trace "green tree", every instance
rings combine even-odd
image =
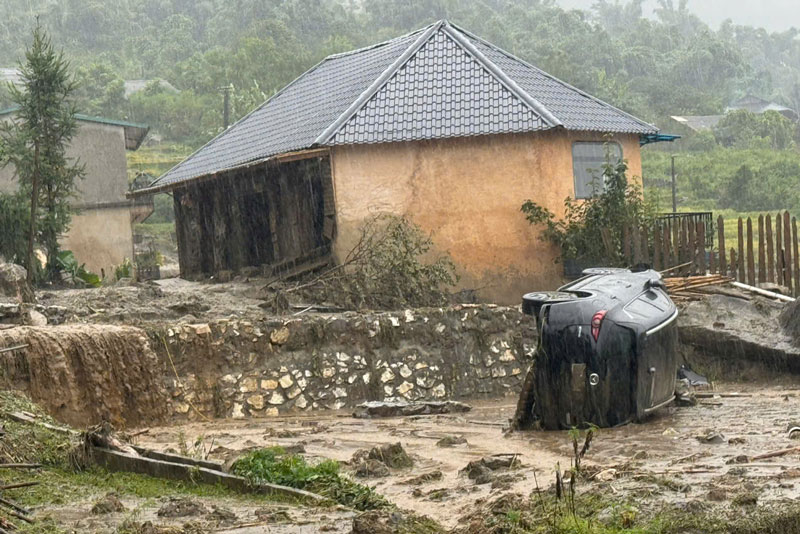
[[[54,277],[58,270],[59,237],[68,229],[71,218],[69,200],[74,194],[76,180],[84,175],[82,164],[66,156],[66,148],[77,129],[74,104],[70,100],[76,86],[62,52],[57,53],[42,27],[38,23],[33,32],[33,42],[25,55],[26,61],[19,66],[23,86],[10,88],[11,98],[18,108],[13,119],[4,123],[0,129],[4,165],[13,164],[22,194],[29,200],[30,217],[25,266],[28,271],[28,280],[31,284],[37,269],[33,246],[38,243],[44,248],[47,259],[46,269],[49,277]]]

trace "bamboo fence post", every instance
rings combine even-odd
[[[649,233],[647,227],[641,227],[641,244],[642,262],[650,265],[649,244]]]
[[[723,275],[727,275],[727,271],[726,250],[725,245],[724,222],[724,218],[720,215],[717,222],[718,236],[718,248],[720,257],[719,260],[719,273]]]
[[[704,222],[700,221],[697,224],[697,229],[696,233],[698,246],[697,247],[698,267],[699,265],[700,274],[706,274],[706,262],[705,239],[705,226]]]
[[[664,270],[677,264],[672,263],[672,255],[670,243],[671,236],[670,231],[670,227],[666,224],[663,229],[663,248]]]
[[[688,221],[685,219],[681,219],[681,252],[680,263],[688,263],[691,258],[689,254],[688,233]],[[691,272],[691,266],[687,267],[682,270],[685,274]]]
[[[756,276],[754,262],[753,237],[753,230],[752,217],[747,217],[747,241],[746,245],[747,249],[747,276],[748,284],[755,287],[756,281]]]
[[[796,218],[792,216],[792,237],[794,268],[794,278],[795,296],[800,292],[800,256],[798,253],[797,224]]]
[[[732,278],[737,279],[738,275],[738,265],[736,251],[733,247],[730,250],[731,275]]]
[[[759,214],[758,223],[758,282],[762,283],[766,282],[765,246],[764,237],[764,216]]]
[[[626,224],[623,228],[623,252],[625,260],[628,266],[632,265],[631,258],[630,235],[630,225]]]
[[[696,260],[696,240],[695,229],[696,223],[693,221],[687,221],[687,262],[691,262],[689,269],[689,274],[695,274],[697,269]]]
[[[712,248],[709,252],[709,270],[710,274],[716,274],[719,272],[717,271],[716,254],[715,252]]]
[[[776,281],[778,285],[784,285],[783,274],[783,257],[782,248],[783,244],[782,235],[782,226],[780,213],[775,218],[775,259]]]
[[[680,231],[679,226],[680,222],[673,219],[671,222],[672,238],[672,255],[673,253],[672,265],[676,266],[681,264],[681,260],[680,239],[679,235]]]
[[[785,270],[784,281],[791,295],[793,289],[792,262],[792,251],[790,214],[787,210],[784,214],[784,254]]]
[[[632,225],[633,254],[633,265],[639,264],[641,261],[641,242],[638,225]]]
[[[766,243],[767,251],[766,249],[767,259],[767,283],[775,283],[775,261],[773,241],[772,224],[771,214],[767,214],[765,219],[766,229]]]
[[[743,221],[740,216],[738,219],[738,234],[737,275],[738,275],[737,280],[742,283],[745,283],[746,277],[746,270],[744,267],[745,263],[744,242],[744,236]]]
[[[653,265],[655,270],[660,271],[665,268],[661,261],[663,256],[662,251],[662,240],[663,234],[658,226],[654,226],[653,243]]]

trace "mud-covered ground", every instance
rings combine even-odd
[[[398,506],[430,517],[451,528],[486,498],[512,492],[527,495],[539,488],[545,490],[553,484],[556,466],[570,467],[573,445],[567,432],[522,432],[506,435],[502,427],[515,409],[511,401],[475,403],[473,411],[465,415],[440,415],[368,420],[351,418],[347,413],[321,413],[300,417],[218,421],[150,429],[138,438],[140,444],[162,450],[177,450],[196,443],[211,449],[210,458],[230,460],[248,449],[273,445],[291,446],[302,445],[307,456],[349,461],[357,450],[399,441],[414,460],[413,468],[391,470],[390,476],[366,479]],[[695,506],[746,510],[800,497],[800,452],[770,459],[741,463],[744,458],[799,445],[786,434],[794,414],[800,414],[800,386],[771,384],[755,385],[722,384],[716,390],[722,396],[702,399],[697,407],[668,408],[645,423],[600,430],[583,462],[589,480],[579,483],[579,491],[599,490],[621,502],[633,498],[642,512],[659,510],[663,504],[691,509]],[[471,461],[497,454],[518,454],[522,467],[495,471],[484,483],[478,483],[459,472]],[[464,437],[467,443],[443,448],[436,443],[447,437]],[[414,478],[435,472],[432,480],[419,483]]]

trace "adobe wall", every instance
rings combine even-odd
[[[110,208],[82,209],[79,214],[73,215],[69,233],[61,239],[61,248],[73,251],[79,263],[85,263],[87,269],[100,275],[102,268],[107,276],[113,276],[114,267],[121,264],[125,258],[133,259],[133,237],[130,207],[114,207]]]
[[[432,236],[439,250],[449,252],[459,268],[462,288],[478,289],[482,299],[505,304],[517,304],[523,293],[534,290],[552,289],[562,283],[562,265],[554,263],[557,248],[540,240],[536,229],[531,227],[519,210],[523,202],[530,198],[561,216],[565,197],[574,195],[572,145],[573,141],[605,141],[603,134],[559,131],[390,144],[343,146],[333,148],[332,158],[337,226],[333,252],[339,257],[346,255],[358,238],[361,222],[372,214],[386,212],[408,216]],[[629,164],[629,176],[641,176],[641,158],[637,135],[615,136]]]
[[[440,309],[422,309],[378,313],[310,314],[295,318],[276,318],[260,321],[226,320],[194,325],[177,325],[167,329],[149,329],[150,344],[159,357],[173,417],[191,419],[206,417],[252,417],[321,409],[349,409],[366,400],[430,400],[517,397],[535,349],[535,331],[532,318],[515,309],[486,306]],[[172,371],[173,362],[178,376]]]

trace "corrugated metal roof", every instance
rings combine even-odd
[[[390,142],[533,131],[559,127],[575,130],[644,134],[658,132],[656,128],[578,90],[444,20],[415,32],[368,48],[330,56],[294,81],[255,110],[143,190],[166,189],[185,181],[260,161],[279,154],[317,146]]]

